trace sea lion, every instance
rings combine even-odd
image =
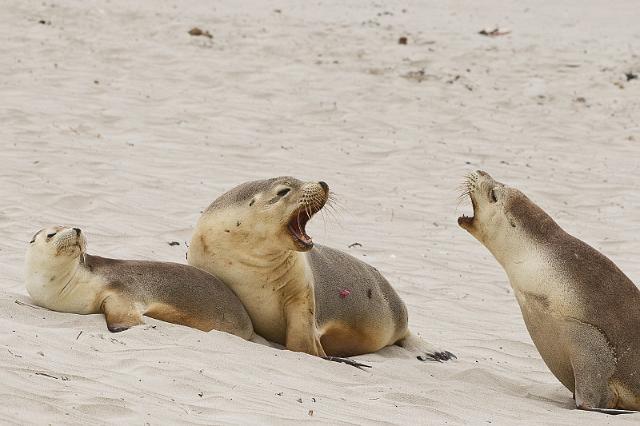
[[[623,410],[640,410],[640,291],[614,263],[598,251],[567,233],[546,213],[521,192],[496,181],[485,172],[479,171],[467,177],[466,188],[471,200],[474,212],[472,217],[463,216],[458,219],[459,225],[470,233],[490,251],[506,271],[522,312],[526,326],[535,345],[547,366],[563,385],[573,392],[576,404],[580,409],[619,413]]]
[[[216,330],[227,332],[249,340],[254,337],[252,323],[243,305],[230,289],[214,276],[195,267],[175,263],[111,259],[87,254],[85,234],[78,228],[55,226],[38,231],[31,240],[26,254],[25,271],[26,287],[32,299],[40,306],[57,311],[81,314],[103,313],[110,332],[119,332],[143,323],[142,315],[165,321],[184,325],[205,331]]]
[[[329,197],[329,186],[324,182],[303,182],[292,177],[285,176],[241,184],[223,195],[210,204],[198,221],[188,252],[188,263],[217,275],[239,296],[252,319],[256,332],[267,339],[283,345],[288,349],[318,356],[332,355],[344,357],[374,352],[393,344],[407,348],[421,359],[443,361],[455,356],[450,352],[437,350],[408,331],[406,306],[386,279],[373,267],[341,251],[315,244],[305,231],[306,224],[325,204]]]

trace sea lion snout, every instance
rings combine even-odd
[[[487,178],[492,179],[485,171],[478,170],[467,175],[463,184],[463,192],[460,197],[463,198],[468,196],[472,204],[473,213],[470,217],[464,214],[458,218],[458,224],[464,229],[470,231],[474,224],[477,213],[478,206],[477,193],[482,183]]]
[[[59,230],[53,238],[54,239],[53,244],[59,254],[75,254],[77,249],[82,255],[86,248],[86,239],[80,228],[72,227],[64,227]]]
[[[491,175],[481,169],[467,175],[462,187],[463,191],[461,198],[468,197],[472,204],[473,214],[469,216],[463,214],[458,219],[458,225],[483,241],[487,233],[488,224],[492,223],[491,228],[499,229],[498,223],[506,222],[506,216],[508,215],[505,210],[513,197],[514,191],[500,182],[493,179]]]
[[[478,170],[467,178],[471,183],[475,190],[482,189],[486,190],[487,192],[496,187],[504,185],[494,180],[492,176],[486,172],[481,170]]]
[[[297,205],[289,217],[287,224],[287,229],[292,238],[297,250],[300,251],[309,251],[313,246],[313,242],[310,236],[307,235],[305,228],[308,221],[318,212],[323,208],[329,199],[329,187],[327,183],[323,181],[316,182],[309,182],[304,184],[301,188],[301,193]]]

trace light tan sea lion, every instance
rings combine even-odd
[[[384,277],[374,268],[343,252],[314,244],[305,231],[305,224],[328,202],[329,186],[323,182],[302,182],[289,176],[271,179],[244,183],[221,196],[209,206],[198,221],[188,252],[188,263],[213,273],[233,289],[247,309],[258,334],[291,350],[319,356],[331,355],[348,356],[370,353],[394,344],[407,348],[422,360],[447,360],[454,356],[450,352],[436,350],[408,331],[406,306]]]
[[[86,254],[86,238],[79,228],[55,226],[44,229],[35,234],[29,245],[26,255],[25,270],[26,287],[35,303],[50,310],[81,314],[104,313],[109,331],[118,332],[143,323],[142,315],[165,321],[188,326],[205,331],[216,330],[227,332],[248,340],[254,337],[251,321],[243,305],[230,289],[214,276],[191,266],[174,263],[110,259]]]
[[[573,392],[578,408],[615,414],[631,410],[640,410],[640,291],[614,263],[592,247],[568,234],[546,213],[518,190],[495,181],[486,172],[478,171],[468,177],[466,185],[474,210],[474,217],[461,216],[458,220],[458,224],[486,246],[506,271],[521,309],[525,323],[534,343],[546,364],[563,385]]]

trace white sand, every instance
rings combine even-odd
[[[548,371],[531,342],[504,273],[486,249],[455,224],[467,205],[457,206],[457,187],[465,173],[482,167],[498,179],[520,187],[570,231],[610,256],[636,282],[640,282],[640,194],[638,187],[640,128],[640,80],[626,82],[625,71],[639,72],[640,15],[637,0],[599,1],[406,1],[244,2],[155,1],[3,1],[0,9],[0,232],[1,289],[0,294],[0,423],[296,423],[301,420],[332,423],[455,424],[637,424],[638,416],[614,417],[574,410],[570,393]],[[396,347],[356,358],[375,367],[369,372],[247,342],[218,332],[206,333],[155,321],[120,334],[108,334],[102,317],[53,313],[13,303],[29,300],[21,278],[25,246],[36,229],[51,223],[80,225],[88,235],[91,254],[184,262],[185,247],[200,211],[222,192],[243,181],[283,174],[328,181],[343,205],[338,217],[315,218],[310,229],[315,241],[348,251],[383,270],[410,308],[410,327],[460,357],[451,363],[419,363]],[[480,37],[476,31],[495,24],[514,30],[508,37]],[[213,40],[186,34],[194,25],[213,33]],[[423,81],[402,77],[424,69]],[[397,45],[399,36],[408,36],[408,46]],[[347,249],[356,240],[362,247]]]

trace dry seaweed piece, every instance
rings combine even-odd
[[[197,27],[193,27],[188,33],[192,36],[203,36],[212,39],[213,37],[207,30],[203,30]]]
[[[511,33],[511,30],[506,28],[501,28],[496,26],[496,27],[489,28],[485,28],[478,32],[478,34],[491,37],[501,36],[506,35]]]

